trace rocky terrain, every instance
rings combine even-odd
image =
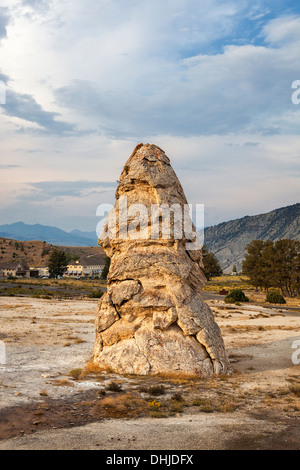
[[[171,379],[162,375],[152,376],[120,375],[91,368],[90,361],[95,337],[94,326],[97,301],[66,300],[62,301],[27,298],[0,298],[0,339],[6,346],[6,363],[0,365],[0,449],[97,449],[116,450],[120,449],[205,450],[266,449],[299,450],[300,394],[299,365],[292,363],[293,343],[300,340],[299,311],[246,304],[229,306],[219,296],[203,293],[221,330],[234,374],[227,376],[203,378],[181,374]]]

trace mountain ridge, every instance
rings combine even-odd
[[[215,254],[219,261],[224,272],[231,272],[234,265],[241,271],[242,263],[245,253],[245,248],[253,239],[268,240],[274,241],[285,238],[300,240],[300,202],[292,205],[279,208],[266,213],[250,216],[246,216],[206,228],[205,231],[205,245],[209,251]]]
[[[23,222],[14,222],[16,223],[0,225],[0,237],[12,238],[21,241],[27,241],[31,240],[42,241],[55,245],[78,246],[97,246],[97,241],[96,232],[94,238],[88,238],[87,232],[81,232],[79,229],[71,232],[67,232],[56,227],[37,224],[26,224]],[[90,235],[92,235],[91,231]]]
[[[245,253],[245,248],[252,240],[257,239],[265,240],[269,239],[275,241],[279,239],[288,238],[300,240],[300,202],[292,205],[279,208],[266,213],[251,216],[247,215],[243,217],[225,222],[205,228],[205,235],[204,242],[208,250],[215,254],[219,261],[224,272],[231,272],[234,265],[240,270]],[[74,228],[70,233],[56,227],[48,226],[37,224],[30,225],[23,222],[16,222],[12,224],[0,225],[0,237],[9,238],[21,241],[30,241],[28,240],[44,241],[52,245],[76,247],[94,247],[98,246],[96,233],[90,232],[84,232]]]

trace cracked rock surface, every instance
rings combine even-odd
[[[153,216],[152,209],[165,205],[183,208],[188,204],[182,187],[165,153],[158,146],[147,144],[139,144],[125,165],[116,192],[116,199],[114,210],[109,214],[99,239],[99,243],[111,259],[111,263],[108,278],[107,291],[99,301],[96,322],[96,335],[93,359],[94,363],[118,373],[143,375],[154,374],[188,373],[206,376],[231,372],[221,333],[211,310],[201,297],[201,290],[206,281],[203,271],[201,250],[191,248],[194,235],[193,229],[187,232],[183,217],[181,222],[171,216],[170,229],[170,236],[166,237],[158,223],[156,236],[149,236],[153,220],[162,221],[164,216],[159,211]],[[143,204],[144,212],[138,227],[134,220],[135,213],[131,209],[137,204]],[[109,228],[109,221],[113,214],[117,221],[116,230],[111,232]],[[127,219],[123,217],[124,196],[126,195]],[[181,238],[177,237],[178,229],[183,233]]]

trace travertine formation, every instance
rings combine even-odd
[[[186,243],[193,241],[194,232],[187,233],[185,229],[181,238],[174,235],[180,221],[171,220],[170,237],[166,237],[160,228],[156,237],[149,236],[153,220],[163,221],[158,208],[167,206],[184,207],[187,203],[183,190],[166,154],[158,146],[147,144],[140,144],[136,148],[124,167],[116,193],[116,203],[99,239],[99,243],[111,259],[108,281],[107,291],[99,301],[96,323],[96,336],[93,358],[95,363],[119,373],[146,375],[151,374],[182,372],[207,376],[230,372],[230,367],[219,328],[209,307],[201,298],[201,290],[206,281],[202,268],[201,251]],[[108,230],[111,215],[116,222],[116,231]],[[139,225],[134,217],[137,205],[142,205],[140,212]],[[123,211],[124,199],[127,205],[127,218]],[[147,208],[148,216],[143,212],[142,208]]]

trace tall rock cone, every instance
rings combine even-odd
[[[196,233],[187,210],[187,201],[183,190],[166,154],[157,145],[139,144],[125,165],[116,192],[116,202],[114,208],[109,214],[99,238],[99,243],[111,259],[106,292],[99,301],[96,322],[96,337],[92,360],[96,364],[118,373],[143,375],[188,373],[205,376],[231,372],[222,337],[211,310],[201,297],[201,290],[206,282],[203,270],[201,251],[197,245]]]

